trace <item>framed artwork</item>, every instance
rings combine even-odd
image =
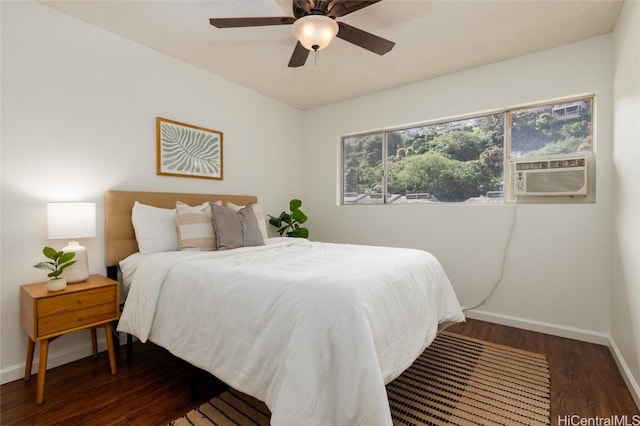
[[[157,175],[164,175],[223,180],[223,133],[219,131],[205,128],[157,117],[156,121],[157,143]]]

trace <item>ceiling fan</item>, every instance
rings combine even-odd
[[[383,55],[388,52],[394,47],[395,43],[365,31],[342,22],[336,22],[335,19],[346,15],[374,4],[382,0],[292,0],[294,17],[250,17],[228,18],[210,18],[210,24],[217,28],[246,27],[278,25],[292,25],[292,31],[298,40],[288,65],[290,67],[298,67],[304,65],[311,49],[316,52],[325,48],[336,36],[342,39],[379,55]]]

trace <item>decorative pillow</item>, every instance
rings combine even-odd
[[[206,202],[198,206],[190,206],[180,201],[176,201],[176,214],[175,218],[178,232],[180,250],[199,250],[203,251],[208,250],[216,250],[216,240],[212,222],[212,216],[210,203]],[[218,204],[221,205],[221,201],[217,201]]]
[[[178,236],[175,217],[176,216],[175,209],[168,209],[160,208],[143,204],[135,201],[132,211],[132,221],[138,246],[139,252],[144,254],[148,254],[171,251],[176,251],[179,249],[178,240]]]
[[[266,224],[265,217],[262,207],[259,203],[252,203],[253,211],[256,217],[258,225],[264,241],[265,241],[269,238]],[[246,206],[239,206],[234,204],[230,202],[226,202],[226,206],[234,210],[235,212]]]
[[[251,204],[238,210],[237,212],[230,208],[216,205],[211,202],[212,218],[212,222],[216,235],[217,249],[221,250],[242,247],[264,245],[264,241],[258,226],[256,217]]]

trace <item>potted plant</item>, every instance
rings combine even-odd
[[[298,199],[292,199],[290,202],[290,213],[282,212],[279,217],[276,217],[269,215],[269,223],[273,226],[277,228],[278,232],[281,236],[293,237],[308,238],[309,232],[307,228],[300,226],[307,221],[308,218],[300,209],[302,201]]]
[[[62,272],[69,267],[76,263],[76,260],[72,260],[75,255],[75,252],[68,252],[58,251],[50,247],[45,246],[43,250],[44,255],[49,261],[40,262],[34,265],[35,268],[51,271],[46,275],[50,278],[47,284],[47,290],[54,291],[63,290],[67,284],[65,278],[61,276]]]

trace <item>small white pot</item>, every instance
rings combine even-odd
[[[63,277],[55,279],[51,279],[47,281],[47,289],[50,291],[59,291],[65,289],[67,285],[66,279]]]

